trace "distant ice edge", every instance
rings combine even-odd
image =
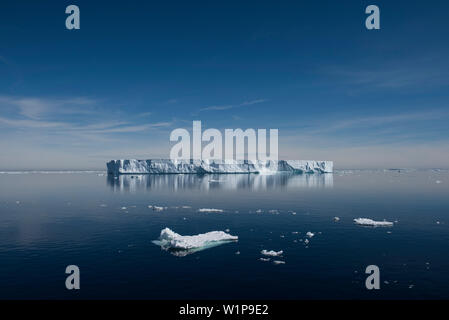
[[[218,173],[228,174],[245,173],[249,173],[270,174],[278,172],[307,173],[333,173],[333,161],[299,160],[281,160],[275,161],[269,160],[265,161],[259,160],[255,161],[245,160],[176,160],[164,159],[142,160],[131,159],[127,160],[112,160],[107,163],[107,168],[108,174],[118,175],[121,174],[195,174]]]

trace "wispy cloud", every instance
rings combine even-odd
[[[59,130],[68,133],[102,134],[140,132],[158,128],[169,127],[173,122],[137,123],[143,121],[139,118],[151,116],[149,112],[139,114],[138,121],[131,115],[127,117],[121,115],[119,119],[111,119],[113,113],[102,112],[96,110],[98,101],[93,99],[82,97],[76,97],[61,99],[54,99],[31,97],[18,97],[0,96],[0,106],[12,107],[12,111],[7,115],[0,115],[0,128],[2,125],[12,128],[23,129]],[[77,119],[62,117],[61,116],[70,114],[77,114],[83,116]],[[98,122],[99,115],[105,119]],[[93,117],[94,113],[98,116]]]
[[[83,97],[78,97],[66,99],[54,99],[31,97],[0,96],[0,105],[4,105],[16,108],[22,116],[33,119],[38,119],[43,116],[50,113],[69,114],[80,114],[91,113],[92,110],[87,109],[86,107],[95,105],[97,101]]]
[[[214,111],[226,110],[243,107],[261,103],[268,101],[265,99],[258,99],[256,100],[246,101],[242,103],[238,104],[222,105],[216,105],[210,106],[200,109],[200,111],[209,111],[216,110]]]
[[[378,65],[375,69],[364,66],[335,66],[324,68],[324,73],[333,78],[338,78],[340,83],[344,83],[357,86],[372,87],[379,89],[397,89],[415,87],[424,87],[445,86],[449,85],[449,69],[442,64],[438,68],[434,65],[419,65],[419,61],[409,65],[405,62],[399,62],[393,65]]]

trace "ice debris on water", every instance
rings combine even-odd
[[[357,218],[353,220],[355,221],[354,222],[359,225],[370,226],[393,226],[393,222],[385,221],[375,221],[371,219],[367,218]]]
[[[277,265],[281,264],[285,264],[285,262],[283,261],[278,260],[274,260],[273,263]]]
[[[306,233],[306,236],[310,238],[312,238],[315,234],[309,231],[309,232]]]
[[[221,209],[209,208],[202,208],[197,210],[199,211],[197,212],[205,212],[212,213],[212,212],[221,213],[225,211]]]
[[[277,251],[272,250],[268,251],[264,249],[264,250],[261,251],[261,254],[267,256],[281,256],[283,254],[283,250]]]

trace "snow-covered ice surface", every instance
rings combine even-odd
[[[252,173],[271,174],[279,172],[310,173],[333,173],[333,161],[300,160],[258,161],[234,160],[176,160],[164,159],[144,160],[130,159],[128,160],[113,160],[107,163],[107,170],[109,174],[117,175],[122,174],[182,174],[229,173]]]
[[[201,234],[190,236],[183,236],[175,232],[168,228],[164,228],[161,232],[158,240],[154,240],[153,243],[160,246],[163,249],[169,251],[173,254],[179,256],[184,256],[199,251],[213,247],[230,242],[238,240],[238,236],[231,235],[222,231],[213,231]]]
[[[357,218],[353,221],[357,224],[367,226],[393,226],[393,222],[385,221],[377,221],[367,218]]]

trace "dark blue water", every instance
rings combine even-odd
[[[56,173],[0,174],[0,298],[27,298],[36,299],[59,298],[118,298],[183,299],[202,298],[347,299],[362,298],[405,299],[449,298],[449,171],[379,171],[338,172],[332,175],[221,175],[213,176],[179,175],[121,176],[116,179],[95,173]],[[239,237],[238,242],[230,243],[180,257],[163,250],[152,243],[166,226],[183,235],[193,235],[215,230],[226,230]],[[81,289],[69,291],[65,288],[65,267],[73,264],[79,266],[81,273]],[[368,291],[365,287],[365,267],[372,264],[379,266],[381,275],[381,289]],[[398,222],[391,228],[374,228],[355,225],[353,219],[359,217]],[[281,265],[260,261],[262,249],[284,251]],[[224,213],[200,213],[199,208],[222,208]],[[303,243],[308,231],[316,233],[307,246]],[[159,212],[148,209],[149,204],[168,208]]]

